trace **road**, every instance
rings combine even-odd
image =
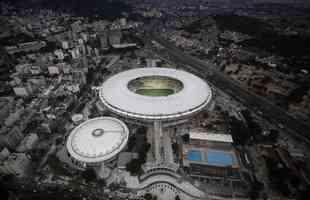
[[[293,137],[310,145],[310,135],[306,133],[310,131],[310,124],[296,119],[289,115],[286,111],[279,107],[273,104],[267,99],[250,92],[244,89],[238,84],[233,80],[224,74],[220,72],[215,70],[216,68],[213,64],[200,60],[183,52],[170,42],[156,35],[149,35],[149,39],[155,41],[164,47],[171,58],[176,62],[181,63],[189,67],[208,80],[212,84],[217,88],[221,90],[234,98],[245,105],[248,109],[255,112],[260,112],[264,114],[260,115],[265,119],[281,128],[284,128],[286,132],[293,136]]]

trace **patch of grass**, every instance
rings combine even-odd
[[[141,95],[150,96],[167,96],[172,94],[175,92],[171,89],[139,89],[135,91],[137,92],[136,93]]]

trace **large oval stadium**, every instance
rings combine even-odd
[[[111,77],[105,81],[99,91],[99,95],[102,102],[105,106],[113,112],[122,116],[139,120],[159,120],[163,121],[174,120],[185,117],[200,111],[210,104],[212,96],[212,92],[210,86],[200,78],[188,72],[183,71],[170,68],[138,68],[119,73]]]

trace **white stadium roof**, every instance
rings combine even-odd
[[[121,121],[115,118],[107,117],[99,117],[86,121],[75,128],[70,134],[67,140],[67,149],[70,155],[75,159],[81,162],[88,163],[93,163],[102,162],[111,158],[118,154],[123,148],[126,144],[128,140],[129,132],[127,126]]]
[[[211,101],[212,93],[210,86],[200,78],[188,72],[183,71],[170,68],[138,68],[119,73],[111,77],[103,83],[102,87],[100,88],[99,95],[104,105],[112,111],[121,115],[138,119],[161,120],[173,119],[189,115],[203,109]],[[133,80],[141,77],[145,77],[148,76],[164,76],[176,79],[182,82],[183,86],[183,89],[174,94],[166,96],[156,96],[156,97],[140,95],[133,92],[128,89],[128,83]]]

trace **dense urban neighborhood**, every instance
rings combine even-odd
[[[0,83],[0,186],[2,199],[29,200],[43,199],[116,200],[174,200],[289,199],[306,200],[310,194],[310,44],[310,2],[301,0],[294,1],[260,0],[194,0],[190,1],[176,0],[119,0],[59,1],[38,0],[10,1],[0,1]]]

